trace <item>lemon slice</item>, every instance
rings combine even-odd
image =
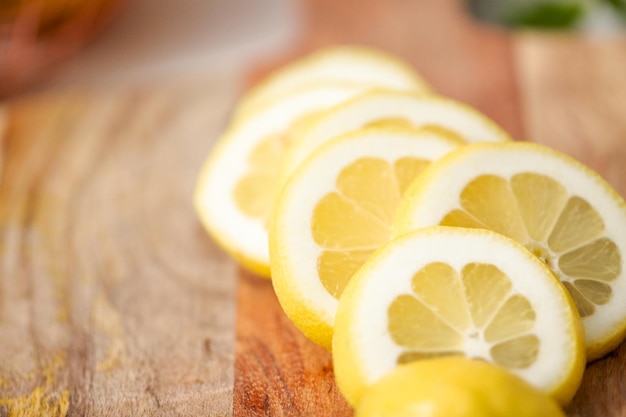
[[[349,46],[337,46],[320,50],[293,62],[272,73],[269,77],[251,90],[242,98],[236,112],[240,116],[245,114],[266,102],[300,87],[311,83],[328,82],[346,82],[371,86],[377,86],[392,89],[418,91],[426,91],[430,89],[421,78],[408,64],[397,58],[380,51],[363,47]]]
[[[263,276],[269,276],[269,254],[267,240],[267,222],[276,197],[279,167],[288,142],[290,126],[318,111],[342,101],[364,90],[364,86],[325,83],[321,85],[310,85],[270,103],[231,126],[219,139],[214,149],[202,167],[194,195],[195,208],[205,228],[222,247],[247,268]]]
[[[626,333],[626,280],[623,258],[626,254],[626,205],[621,197],[595,172],[563,154],[537,144],[512,142],[496,144],[474,144],[447,156],[427,170],[421,180],[412,185],[399,209],[394,231],[396,235],[428,225],[443,225],[486,228],[514,238],[543,260],[561,280],[572,296],[585,326],[588,359],[592,360],[602,356],[614,348],[623,340]]]
[[[338,135],[364,126],[383,123],[389,121],[419,127],[434,125],[461,136],[468,142],[487,141],[507,141],[511,138],[498,126],[488,118],[469,106],[446,98],[407,92],[378,90],[366,92],[320,114],[294,139],[287,153],[281,173],[281,180],[286,180],[298,165],[316,148],[325,142]]]
[[[440,417],[465,417],[469,416],[492,417],[566,417],[556,401],[520,378],[502,368],[486,362],[459,357],[444,357],[423,361],[417,361],[397,367],[378,381],[373,387],[367,390],[355,413],[355,417],[398,417],[417,416]]]
[[[335,311],[339,296],[352,275],[374,250],[389,239],[395,210],[405,189],[420,171],[433,160],[459,146],[459,140],[449,138],[437,130],[418,130],[388,125],[383,127],[364,128],[332,140],[313,153],[296,172],[278,197],[270,235],[270,244],[272,281],[279,300],[286,314],[307,337],[324,347],[330,348]]]
[[[546,266],[518,243],[502,235],[486,230],[444,227],[439,226],[420,230],[397,238],[377,251],[351,280],[340,299],[336,315],[333,349],[333,363],[338,386],[351,405],[358,405],[364,390],[400,364],[442,356],[464,356],[494,363],[507,369],[553,397],[561,404],[569,402],[580,384],[585,365],[583,328],[572,301],[563,287]]]

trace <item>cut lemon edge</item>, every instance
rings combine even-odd
[[[358,85],[375,86],[401,90],[422,91],[429,91],[430,87],[426,83],[409,64],[396,57],[375,49],[358,46],[336,46],[319,50],[296,60],[275,71],[245,94],[240,100],[235,113],[235,118],[239,119],[277,97],[289,93],[303,85],[313,82],[346,82]]]
[[[626,296],[626,204],[622,198],[599,174],[573,158],[545,146],[528,142],[472,144],[450,153],[426,169],[420,179],[411,185],[399,207],[393,228],[393,235],[397,236],[422,227],[437,225],[461,225],[447,217],[453,210],[461,208],[460,195],[473,182],[486,175],[501,178],[509,183],[516,175],[537,174],[551,181],[564,190],[563,202],[556,204],[558,193],[554,191],[546,192],[540,201],[539,187],[532,188],[537,195],[530,194],[528,205],[544,210],[539,220],[549,219],[548,206],[554,204],[562,213],[551,222],[550,237],[560,223],[561,236],[569,230],[564,226],[571,223],[572,227],[588,223],[576,218],[559,223],[571,201],[577,198],[578,205],[572,205],[572,214],[584,209],[576,207],[585,207],[599,219],[602,226],[597,235],[578,247],[605,239],[617,249],[618,259],[609,259],[613,263],[608,267],[603,260],[594,270],[611,269],[616,276],[608,280],[601,278],[598,285],[609,285],[613,297],[603,304],[594,304],[594,313],[582,319],[586,329],[587,360],[591,361],[601,357],[619,345],[626,336],[626,303],[620,303]],[[525,240],[519,236],[515,238],[549,263],[555,274],[565,282],[583,279],[588,276],[569,276],[562,271],[561,264],[564,252],[555,257],[547,241]],[[500,227],[510,227],[521,220],[524,227],[515,229],[515,233],[505,233],[501,230],[495,230],[510,236],[528,233],[528,221],[520,216],[519,205],[514,208],[493,216]],[[473,201],[496,195],[494,191],[482,191],[483,198],[476,194]],[[479,220],[488,223],[492,218]],[[568,233],[579,237],[581,233]]]
[[[221,228],[216,224],[220,221],[207,212],[207,200],[205,196],[210,176],[215,172],[214,168],[215,160],[219,160],[220,156],[228,145],[222,142],[217,143],[215,147],[199,173],[193,196],[193,206],[204,229],[218,246],[243,267],[254,274],[264,277],[270,277],[270,271],[269,266],[262,257],[256,256],[245,250],[242,250],[240,245],[234,240],[229,238],[228,233],[224,233]]]
[[[391,304],[400,296],[410,295],[414,297],[411,283],[418,271],[433,262],[444,263],[459,271],[466,265],[477,262],[495,266],[511,281],[513,292],[526,298],[536,314],[532,330],[536,333],[541,346],[534,361],[524,369],[509,369],[514,373],[553,397],[561,404],[568,404],[580,385],[585,365],[584,331],[571,297],[546,266],[517,242],[491,231],[479,229],[470,229],[436,226],[418,230],[399,237],[379,249],[355,275],[346,288],[340,300],[336,316],[333,343],[333,364],[338,387],[351,405],[357,406],[364,392],[381,378],[396,367],[401,354],[409,348],[398,345],[392,338],[389,321]],[[466,343],[472,332],[463,339],[468,350],[477,352],[476,347]],[[406,330],[409,337],[413,330]],[[452,309],[462,307],[454,304]],[[429,325],[428,321],[420,326]]]
[[[298,169],[282,190],[277,201],[270,231],[270,255],[272,282],[279,301],[286,314],[306,336],[317,344],[330,350],[332,338],[334,315],[340,292],[349,276],[345,277],[347,263],[360,261],[353,259],[343,259],[341,254],[350,254],[350,248],[343,248],[324,238],[324,245],[317,241],[322,236],[335,235],[337,231],[331,224],[346,213],[336,212],[332,219],[322,219],[315,217],[329,197],[336,196],[342,201],[350,201],[349,209],[356,207],[357,212],[366,214],[356,226],[348,230],[357,233],[365,232],[368,225],[378,229],[383,218],[388,218],[387,227],[391,227],[394,211],[404,189],[424,165],[463,144],[459,139],[437,128],[416,129],[388,124],[384,126],[365,128],[342,135],[328,142],[314,152]],[[361,206],[360,200],[341,193],[347,180],[351,190],[360,185],[367,190],[369,186],[376,187],[367,193],[369,207]],[[374,178],[366,176],[366,169],[374,169],[370,173],[387,185],[399,187],[396,205],[387,186],[377,187],[368,181]],[[343,264],[329,269],[325,256],[338,254]],[[386,242],[390,235],[390,228],[384,240],[357,244],[374,248]],[[399,166],[409,170],[395,171],[395,178],[386,178],[387,167],[392,171]],[[334,237],[342,241],[359,238],[348,233]],[[346,173],[355,168],[363,177],[345,177]],[[345,223],[357,222],[348,215]],[[382,218],[379,210],[389,214]],[[317,232],[313,232],[313,224],[317,224]],[[333,281],[337,274],[341,275],[338,281]],[[397,178],[402,174],[412,178]],[[379,175],[378,167],[384,171]]]
[[[433,94],[395,91],[378,88],[363,93],[320,113],[303,127],[289,148],[280,174],[281,182],[285,182],[289,176],[304,159],[319,146],[336,136],[362,127],[384,123],[388,121],[418,128],[430,126],[437,126],[461,137],[468,143],[483,141],[511,141],[511,137],[493,121],[475,109],[465,104]]]
[[[200,170],[193,196],[194,207],[204,227],[214,240],[244,267],[261,276],[269,277],[269,254],[267,240],[267,224],[272,209],[266,209],[267,214],[259,213],[255,204],[270,208],[276,196],[274,191],[278,186],[278,167],[281,163],[281,137],[288,134],[292,125],[300,120],[363,91],[363,86],[357,87],[343,83],[324,83],[307,85],[260,108],[246,118],[233,123],[219,138]],[[266,183],[263,187],[248,187],[244,181],[252,184],[268,172]],[[269,152],[262,146],[270,142]],[[275,176],[271,175],[272,170],[276,171]],[[261,194],[256,196],[250,192]]]

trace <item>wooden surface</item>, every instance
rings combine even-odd
[[[84,91],[16,99],[0,110],[0,415],[84,415],[349,416],[353,414],[335,387],[329,353],[307,341],[287,320],[274,297],[270,282],[243,272],[205,235],[191,208],[191,193],[199,166],[227,121],[228,112],[242,80],[215,74],[199,79],[131,91]],[[492,117],[514,136],[552,145],[593,166],[626,196],[626,48],[623,39],[586,40],[582,38],[510,34],[477,25],[465,16],[458,1],[314,0],[302,2],[308,22],[298,47],[250,68],[249,84],[273,67],[316,47],[338,42],[360,43],[385,49],[406,58],[439,92],[472,104]],[[567,411],[569,416],[626,417],[626,343],[616,351],[588,366],[582,387]]]
[[[525,139],[543,143],[556,148],[592,166],[619,191],[622,196],[626,196],[626,90],[626,35],[609,37],[541,36],[526,34],[517,38],[514,47],[523,109],[521,113],[526,132]]]
[[[151,92],[82,93],[27,99],[10,104],[6,115],[8,120],[1,142],[4,153],[0,197],[0,415],[22,416],[227,415],[232,414],[233,365],[234,361],[236,266],[206,238],[189,204],[196,173],[215,136],[224,125],[235,87],[226,79]]]
[[[234,410],[234,416],[338,416],[351,415],[352,411],[337,389],[334,380],[330,353],[309,341],[297,330],[280,309],[272,287],[268,281],[242,272],[239,282],[237,335]]]

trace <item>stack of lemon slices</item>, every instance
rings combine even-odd
[[[626,335],[626,279],[626,202],[595,172],[561,153],[533,143],[515,142],[491,120],[468,106],[434,94],[406,64],[379,52],[347,46],[318,52],[278,71],[242,99],[231,124],[202,168],[195,195],[195,207],[209,234],[246,268],[271,279],[283,311],[310,340],[332,351],[337,385],[360,416],[405,415],[412,409],[429,416],[500,415],[563,415],[559,406],[569,403],[580,384],[586,361],[600,358],[620,344]]]
[[[352,97],[375,88],[423,94],[429,90],[426,84],[405,63],[376,51],[353,47],[337,47],[315,53],[278,71],[245,96],[235,110],[232,122],[218,142],[202,169],[195,197],[195,205],[200,218],[206,228],[219,244],[245,267],[262,276],[270,276],[267,229],[279,184],[279,176],[284,154],[298,132],[317,114]]]

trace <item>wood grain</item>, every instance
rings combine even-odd
[[[49,415],[62,416],[143,415],[160,416],[232,415],[236,277],[234,264],[207,239],[191,208],[191,194],[199,166],[225,121],[236,87],[231,77],[147,91],[72,93],[27,99],[11,104],[7,110],[7,128],[0,141],[4,156],[0,193],[0,415],[21,416]]]
[[[239,281],[237,335],[236,354],[237,358],[235,380],[234,416],[335,416],[352,416],[352,410],[335,386],[330,353],[306,339],[285,315],[279,305],[270,281],[242,272]]]

